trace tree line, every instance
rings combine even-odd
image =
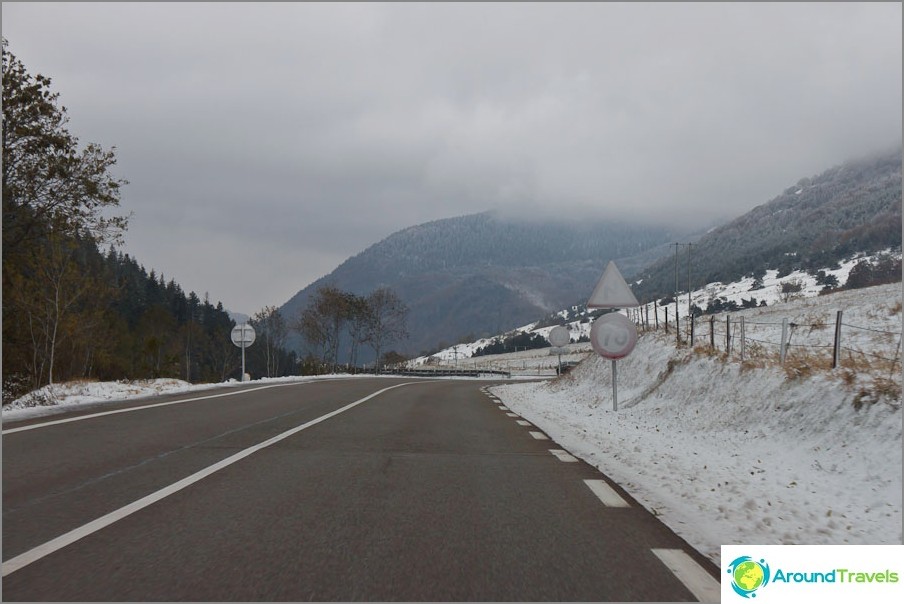
[[[115,148],[107,150],[94,143],[83,146],[67,129],[68,117],[47,76],[30,74],[3,38],[2,49],[2,192],[2,338],[3,352],[2,391],[4,404],[43,385],[83,378],[105,380],[176,377],[191,382],[216,382],[240,376],[241,356],[229,337],[235,323],[221,303],[212,304],[206,294],[203,300],[194,292],[185,293],[176,282],[145,268],[134,258],[117,250],[123,242],[129,217],[117,213],[122,189],[128,182],[111,175],[116,162]],[[289,323],[273,306],[266,306],[248,320],[258,334],[254,345],[246,349],[246,370],[257,378],[320,372],[338,367],[339,335],[347,332],[352,347],[349,362],[355,365],[358,347],[368,344],[381,360],[388,345],[406,336],[406,308],[391,289],[381,288],[362,298],[333,288],[323,288],[306,310]],[[314,350],[304,360],[286,346],[288,331],[297,330]]]
[[[128,217],[117,213],[121,191],[128,181],[114,177],[111,172],[116,163],[115,151],[92,143],[83,146],[68,130],[66,108],[59,104],[59,93],[51,92],[51,78],[31,74],[2,40],[2,165],[3,402],[40,386],[78,378],[105,379],[177,377],[192,381],[221,381],[236,368],[236,355],[228,336],[233,323],[221,305],[202,300],[193,292],[187,294],[173,281],[144,268],[133,258],[116,250],[128,228]]]

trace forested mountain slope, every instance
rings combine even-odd
[[[704,235],[691,247],[690,280],[693,287],[717,281],[730,282],[747,275],[761,275],[768,269],[777,269],[783,272],[829,267],[856,252],[872,253],[890,248],[900,249],[902,224],[901,151],[900,147],[894,151],[876,155],[834,167],[816,176],[802,179],[772,200],[755,208],[746,214]],[[675,282],[675,258],[670,254],[633,277],[642,280],[634,289],[639,298],[650,299],[672,294]],[[687,281],[687,247],[682,247],[679,254],[679,289],[684,289]]]
[[[411,338],[399,346],[400,351],[415,353],[470,336],[498,333],[587,296],[609,260],[643,253],[675,238],[663,229],[617,223],[565,221],[548,222],[503,218],[491,212],[424,223],[398,232],[349,259],[331,273],[300,291],[280,309],[290,322],[304,308],[318,287],[329,284],[358,295],[365,295],[380,286],[390,286],[410,308],[408,325]]]

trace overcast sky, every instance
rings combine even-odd
[[[850,159],[900,144],[902,129],[902,16],[900,3],[501,4],[179,3],[2,3],[2,29],[10,48],[31,73],[49,76],[70,116],[69,130],[81,140],[116,148],[116,175],[131,182],[122,193],[122,209],[133,214],[124,249],[146,266],[230,309],[251,314],[265,305],[279,305],[348,258],[399,229],[430,220],[495,209],[542,218],[567,211],[688,226],[737,216],[781,193],[788,185]]]

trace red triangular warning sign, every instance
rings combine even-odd
[[[610,260],[600,280],[593,291],[587,304],[587,308],[617,308],[636,307],[640,305],[613,261]]]

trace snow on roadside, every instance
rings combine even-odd
[[[167,394],[202,391],[217,388],[329,379],[354,377],[342,374],[304,377],[296,376],[280,378],[264,378],[243,383],[233,380],[221,383],[193,384],[182,380],[167,378],[143,380],[125,380],[114,382],[101,382],[81,380],[47,386],[23,396],[2,408],[2,417],[4,421],[21,420],[60,413],[76,407],[147,398]]]
[[[883,399],[855,410],[853,401],[862,382],[847,387],[838,373],[826,373],[789,381],[781,367],[750,368],[676,348],[671,337],[653,333],[642,336],[633,354],[618,363],[619,410],[612,411],[610,363],[594,355],[569,374],[551,382],[505,385],[491,388],[507,406],[549,434],[562,447],[600,469],[701,552],[719,565],[720,544],[878,544],[902,542],[901,401]]]

